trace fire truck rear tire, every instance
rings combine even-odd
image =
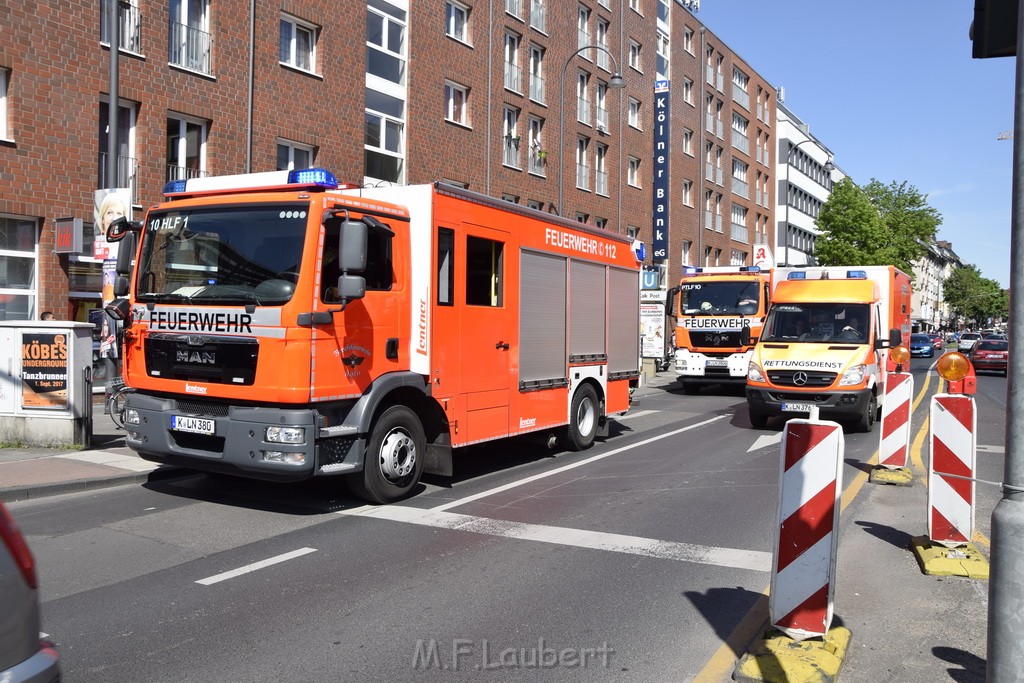
[[[349,476],[348,484],[356,496],[371,503],[384,504],[399,500],[407,496],[419,482],[423,470],[426,451],[426,441],[423,428],[416,414],[406,406],[396,405],[385,410],[376,420],[366,452],[363,471]]]
[[[570,413],[570,420],[567,430],[567,439],[569,447],[573,450],[580,451],[589,448],[595,440],[600,416],[599,411],[599,404],[596,391],[590,384],[582,384],[577,390],[572,401]]]

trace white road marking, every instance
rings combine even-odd
[[[121,468],[138,472],[145,472],[157,469],[161,465],[138,458],[140,457],[107,452],[99,451],[97,452],[84,452],[56,456],[61,458],[66,459]]]
[[[317,551],[313,548],[306,547],[291,552],[280,555],[216,575],[206,578],[198,580],[195,582],[204,585],[210,585],[216,583],[255,571],[260,569]]]
[[[760,435],[750,448],[747,449],[747,453],[771,446],[780,444],[784,433],[780,431],[778,433],[770,435]]]
[[[627,413],[622,415],[615,416],[615,420],[619,422],[629,419],[648,415],[657,413],[662,411],[650,410],[642,410],[640,411]]]
[[[1001,454],[1005,453],[1005,448],[1002,446],[988,445],[976,445],[976,451],[980,452]]]
[[[366,507],[338,512],[345,515],[365,517],[509,538],[638,555],[648,557],[767,572],[771,569],[772,553],[691,544],[610,533],[516,522],[440,511],[439,509],[423,509],[393,505]]]
[[[682,433],[704,426],[728,417],[727,415],[720,415],[710,419],[669,432],[626,446],[567,465],[491,489],[434,507],[433,510],[440,511],[460,506],[473,501],[515,488],[519,486],[592,463],[617,454],[649,444]]]

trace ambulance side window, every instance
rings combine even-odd
[[[467,236],[466,251],[466,305],[497,307],[503,306],[503,243],[479,237]]]
[[[437,293],[437,305],[454,306],[454,230],[446,228],[438,228],[437,277],[436,289]]]

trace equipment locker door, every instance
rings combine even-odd
[[[509,276],[513,256],[509,244],[509,233],[471,224],[464,224],[462,295],[462,313],[459,334],[461,388],[466,398],[467,420],[467,440],[471,442],[508,435],[511,357],[517,340],[512,323],[512,288]]]

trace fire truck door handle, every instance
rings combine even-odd
[[[496,349],[509,350],[510,346],[509,343],[499,341],[499,342],[496,343]]]

